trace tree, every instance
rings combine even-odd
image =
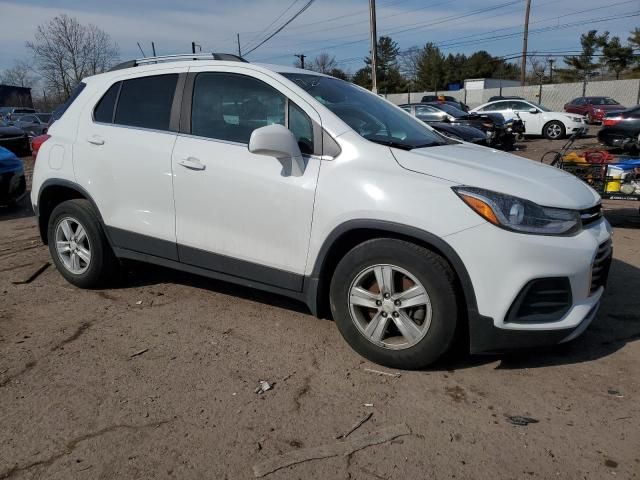
[[[417,88],[432,91],[436,91],[444,87],[444,67],[445,61],[444,57],[437,46],[429,41],[422,50],[418,60],[417,71]]]
[[[398,62],[399,48],[396,42],[389,37],[385,36],[381,36],[378,40],[377,45],[377,84],[378,90],[382,93],[391,93],[406,91],[406,83],[400,72]],[[365,82],[364,72],[357,71],[356,76],[360,73],[359,81]],[[371,65],[371,58],[367,57],[364,62],[370,69]],[[367,88],[371,88],[371,82],[369,79]],[[356,82],[354,76],[354,83],[363,84]]]
[[[608,32],[606,32],[602,35],[598,35],[597,30],[592,30],[587,33],[581,35],[581,43],[582,51],[580,55],[574,56],[568,56],[563,59],[565,63],[576,72],[578,78],[587,79],[590,74],[599,66],[593,62],[593,58],[597,51],[603,44],[608,36]]]
[[[352,79],[352,82],[362,87],[367,89],[371,89],[372,87],[371,75],[371,71],[370,67],[364,67],[356,71]]]
[[[335,60],[335,56],[330,56],[327,52],[323,52],[317,55],[312,63],[308,68],[312,70],[320,73],[327,74],[332,70],[336,68],[337,64]]]
[[[348,76],[346,72],[339,68],[333,68],[328,74],[336,78],[338,78],[344,80],[348,80]]]
[[[619,37],[615,36],[608,40],[606,40],[602,49],[603,56],[602,61],[610,70],[614,72],[616,76],[616,80],[619,79],[621,73],[632,65],[634,58],[633,48],[629,46],[622,46]]]
[[[635,28],[631,33],[631,34],[628,38],[629,45],[632,49],[636,51],[640,51],[640,28]],[[640,71],[640,54],[636,53],[634,56],[634,62],[636,66],[634,68],[635,71]]]
[[[33,73],[31,66],[26,61],[16,60],[13,67],[6,69],[0,76],[0,83],[8,85],[33,88],[37,82],[37,78]]]
[[[33,53],[36,66],[47,88],[59,97],[66,98],[70,95],[72,90],[84,77],[102,72],[109,68],[118,58],[118,48],[108,34],[93,25],[84,25],[74,18],[63,14],[37,27],[34,40],[27,42],[26,46]]]

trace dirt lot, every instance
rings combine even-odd
[[[266,479],[402,479],[536,479],[640,478],[640,221],[636,205],[607,204],[607,214],[615,227],[615,255],[609,288],[595,323],[577,341],[561,347],[500,356],[460,356],[423,372],[402,372],[398,378],[371,373],[367,368],[389,371],[364,361],[345,344],[331,321],[314,319],[302,306],[282,298],[157,268],[134,266],[122,288],[99,291],[83,291],[70,286],[51,266],[29,284],[19,284],[49,260],[48,250],[40,243],[33,215],[26,209],[0,212],[0,478],[93,479],[132,478],[253,478],[252,466],[283,453],[341,442],[335,439],[370,412],[374,415],[342,443],[396,424],[406,424],[412,433],[353,453],[292,465],[268,475]],[[519,153],[534,158],[563,142],[527,141]],[[526,426],[514,426],[506,418],[517,414],[539,420]],[[261,394],[254,393],[259,379],[275,382],[273,389]]]

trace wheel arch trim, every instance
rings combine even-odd
[[[34,209],[36,215],[38,219],[38,224],[42,241],[47,245],[47,225],[43,225],[40,213],[41,213],[42,196],[47,189],[53,187],[63,187],[75,191],[85,199],[90,202],[92,206],[104,233],[110,246],[113,247],[113,244],[106,228],[100,211],[95,201],[86,189],[76,183],[69,180],[58,178],[49,178],[42,183],[38,192],[38,202]]]
[[[322,294],[319,290],[320,284],[325,281],[323,277],[328,272],[324,272],[331,251],[345,235],[360,230],[373,230],[378,232],[398,235],[412,239],[432,248],[438,253],[442,255],[451,266],[458,278],[468,313],[470,317],[477,312],[477,304],[475,292],[467,269],[456,251],[444,240],[440,237],[427,231],[414,227],[389,221],[369,219],[354,219],[345,222],[334,228],[324,241],[317,254],[312,272],[307,278],[308,283],[307,288],[307,303],[314,314],[318,314]]]

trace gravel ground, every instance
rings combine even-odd
[[[254,478],[253,466],[284,453],[304,454],[306,449],[323,445],[346,447],[352,442],[366,444],[384,428],[405,423],[412,433],[352,452],[292,465],[265,476],[269,479],[386,479],[399,478],[512,479],[535,478],[591,479],[640,477],[640,225],[636,204],[606,203],[607,215],[615,226],[615,247],[609,287],[598,317],[584,335],[569,345],[499,356],[457,356],[422,372],[398,372],[398,376],[381,375],[366,369],[385,370],[362,359],[345,344],[332,322],[311,317],[303,306],[283,298],[154,267],[134,265],[120,288],[88,292],[71,287],[51,266],[30,283],[17,285],[49,261],[48,250],[40,243],[34,217],[27,208],[0,213],[0,479],[223,478]],[[517,153],[537,160],[549,148],[557,148],[563,143],[538,140],[525,142]],[[526,416],[538,421],[525,426],[513,426],[507,416]],[[371,413],[371,417],[344,441],[335,439]],[[273,388],[261,394],[254,393],[259,380],[273,382]],[[583,146],[595,141],[589,137],[579,142]]]

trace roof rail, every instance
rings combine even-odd
[[[166,55],[162,56],[146,57],[139,59],[126,61],[116,65],[109,69],[109,71],[114,71],[137,66],[157,63],[177,61],[200,60],[211,60],[234,61],[248,63],[245,59],[237,55],[224,53],[217,53],[214,52],[210,53],[184,54]]]

